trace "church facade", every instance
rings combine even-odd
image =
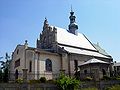
[[[18,76],[14,77],[14,75],[11,75],[10,77],[11,79],[16,78],[21,78],[22,76],[22,71],[23,69],[27,69],[28,70],[27,72],[28,76],[27,78],[28,80],[33,79],[38,79],[41,77],[45,77],[48,79],[52,79],[57,78],[60,72],[60,71],[64,71],[64,73],[70,75],[68,76],[73,76],[76,72],[80,71],[78,67],[80,65],[93,58],[98,59],[105,62],[109,63],[109,65],[107,68],[103,67],[101,67],[102,71],[104,69],[108,75],[110,75],[111,65],[112,60],[113,60],[111,56],[106,53],[98,44],[94,44],[91,42],[89,40],[84,34],[78,33],[78,26],[76,23],[74,13],[71,9],[69,20],[70,18],[70,23],[68,27],[68,30],[61,28],[49,25],[49,24],[46,18],[45,19],[42,32],[40,34],[39,39],[37,39],[36,43],[36,47],[29,47],[28,43],[26,40],[24,45],[17,45],[17,46],[12,55],[12,60],[10,64],[10,73],[14,73],[15,74],[17,73]]]

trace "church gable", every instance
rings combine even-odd
[[[53,45],[56,41],[56,34],[55,36],[56,32],[56,28],[51,26],[49,26],[47,19],[45,19],[42,33],[41,32],[39,40],[37,40],[37,48],[46,49],[52,49],[53,47]]]

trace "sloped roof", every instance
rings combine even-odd
[[[106,51],[99,46],[99,44],[93,44],[94,46],[99,52],[100,53],[107,56],[110,56]]]
[[[83,48],[97,51],[87,38],[82,34],[80,33],[77,34],[79,35],[75,35],[71,33],[70,33],[65,29],[64,29],[57,27],[56,26],[57,30],[57,42],[61,44],[72,46]]]
[[[102,61],[95,58],[91,59],[80,65],[79,66],[87,65],[88,64],[99,63],[106,64],[110,64],[108,62]]]
[[[108,57],[99,53],[100,52],[95,51],[85,50],[77,48],[69,47],[60,45],[58,46],[65,49],[63,50],[65,50],[70,53],[80,54],[85,55],[93,56],[105,58],[111,58],[109,57]]]

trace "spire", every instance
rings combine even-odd
[[[71,7],[71,12],[73,12],[72,8],[72,4]]]
[[[72,4],[71,6],[71,10],[69,20],[70,18],[70,23],[68,27],[69,27],[69,32],[74,34],[77,35],[77,32],[78,26],[75,21],[76,16],[75,18],[73,10],[72,8]]]

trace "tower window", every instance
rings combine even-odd
[[[52,71],[52,61],[50,59],[46,59],[46,63],[45,61],[46,67],[46,71]]]

